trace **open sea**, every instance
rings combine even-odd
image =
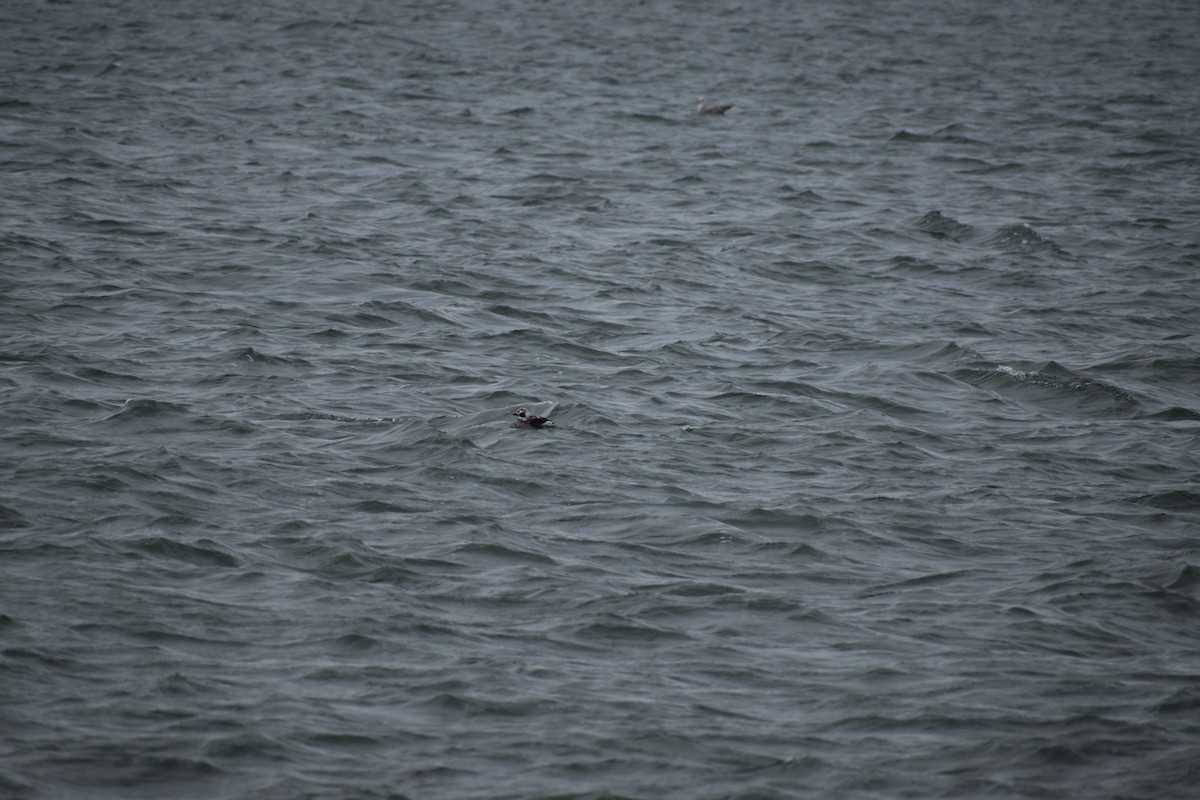
[[[712,0],[441,0],[7,0],[0,5],[0,798],[10,800],[892,800],[898,798],[1192,800],[1200,782],[1200,4],[1190,0]],[[517,407],[555,419],[551,429],[513,428]],[[734,106],[725,115],[697,113],[698,97]]]

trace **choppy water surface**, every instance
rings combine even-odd
[[[1200,6],[1185,2],[853,2],[759,3],[47,2],[16,0],[0,8],[0,702],[0,796],[19,798],[1186,798],[1200,781],[1200,221]],[[510,428],[517,405],[556,418],[549,432]],[[697,96],[736,104],[725,117],[694,114]]]

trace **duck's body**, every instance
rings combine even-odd
[[[520,407],[512,414],[518,418],[513,424],[514,427],[529,428],[545,428],[554,426],[554,422],[550,419],[545,417],[529,415],[525,407]]]
[[[701,114],[707,114],[722,115],[732,108],[733,104],[725,104],[707,105],[705,97],[700,97],[697,108],[697,112]]]

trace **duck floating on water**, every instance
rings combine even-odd
[[[513,424],[513,427],[528,428],[545,428],[554,426],[553,420],[540,416],[531,416],[524,407],[520,407],[512,414],[518,418]]]
[[[734,106],[731,104],[721,104],[707,105],[705,97],[700,97],[698,103],[697,112],[701,114],[709,114],[722,115]]]

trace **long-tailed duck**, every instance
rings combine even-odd
[[[549,418],[538,416],[530,416],[524,407],[520,407],[512,414],[518,418],[513,424],[514,427],[529,428],[545,428],[554,426],[554,422]]]
[[[731,104],[723,104],[707,105],[705,97],[700,97],[698,103],[697,112],[701,114],[711,114],[722,115],[734,106]]]

